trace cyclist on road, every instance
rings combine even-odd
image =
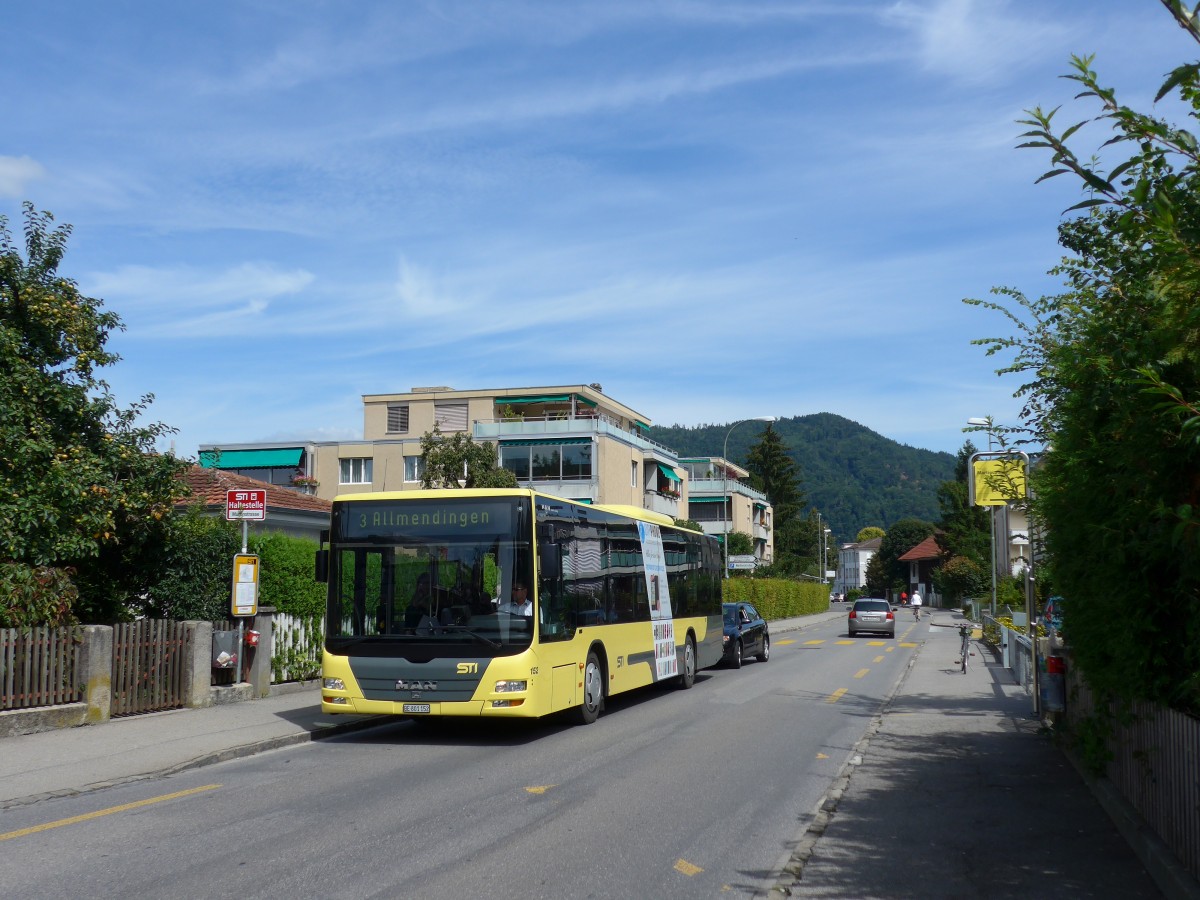
[[[921,617],[921,611],[922,599],[918,590],[914,589],[910,599],[910,604],[912,605],[914,612],[914,618],[919,621]]]

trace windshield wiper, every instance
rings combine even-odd
[[[501,647],[501,644],[471,630],[465,626],[452,624],[440,626],[443,631],[450,631],[461,632],[490,647],[496,649]]]

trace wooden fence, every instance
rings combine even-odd
[[[77,702],[83,698],[83,690],[76,676],[77,641],[72,628],[33,627],[18,629],[0,629],[0,710],[24,709]]]
[[[185,702],[184,682],[187,672],[186,662],[190,634],[184,622],[161,620],[141,620],[113,625],[112,685],[112,717],[183,707]]]
[[[324,620],[321,616],[305,618],[278,612],[274,615],[273,632],[272,682],[299,681],[319,676],[324,639]]]
[[[1168,708],[1137,701],[1131,708],[1132,718],[1128,724],[1114,724],[1114,733],[1108,745],[1113,756],[1105,773],[1110,782],[1137,811],[1149,826],[1176,855],[1180,862],[1196,879],[1200,878],[1200,720]],[[1070,691],[1067,706],[1067,721],[1074,723],[1095,711],[1095,701],[1085,681],[1069,666]]]

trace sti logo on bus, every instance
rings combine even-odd
[[[461,675],[478,673],[479,669],[478,663],[474,662],[461,662],[457,664],[457,674]]]
[[[401,679],[396,681],[395,689],[398,691],[404,690],[421,691],[435,691],[438,687],[438,682],[432,681],[413,680],[411,681]]]

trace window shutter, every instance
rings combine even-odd
[[[442,403],[435,405],[435,423],[442,432],[466,431],[467,427],[468,404],[464,403]]]
[[[408,404],[389,404],[387,407],[387,424],[386,429],[388,433],[407,433],[409,429],[409,408]]]

